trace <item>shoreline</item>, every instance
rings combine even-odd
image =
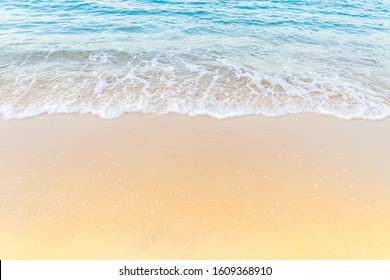
[[[276,117],[252,116],[224,119],[201,116],[192,117],[174,114],[158,115],[137,113],[103,121],[96,116],[75,114],[47,115],[21,120],[0,120],[0,225],[0,259],[389,259],[390,255],[390,152],[387,147],[390,142],[390,119],[378,120],[345,120],[334,117],[312,114],[291,115]]]
[[[107,114],[105,117],[103,113],[90,111],[84,112],[77,112],[79,111],[71,112],[61,111],[59,112],[44,112],[37,114],[29,114],[22,116],[15,116],[9,117],[3,112],[0,116],[0,121],[17,121],[33,119],[48,116],[83,116],[97,118],[104,121],[111,121],[133,115],[173,116],[196,118],[209,118],[219,120],[229,120],[234,119],[259,117],[264,118],[280,118],[294,116],[319,116],[327,118],[333,118],[345,121],[384,121],[390,118],[390,114],[384,114],[380,116],[371,117],[367,116],[348,116],[339,114],[307,111],[299,112],[290,112],[269,114],[265,113],[240,113],[230,115],[226,114],[221,115],[208,112],[209,113],[192,113],[176,111],[158,112],[152,111],[148,112],[138,111],[127,111],[123,112],[118,115]]]

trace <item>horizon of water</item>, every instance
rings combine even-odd
[[[297,113],[320,113],[348,119],[384,119],[390,115],[390,0],[306,0],[233,0],[189,1],[169,0],[90,1],[82,0],[2,0],[0,4],[0,115],[6,119],[26,118],[46,113],[95,113],[104,118],[116,118],[127,112],[164,113],[172,112],[191,115],[208,115],[220,118],[248,115],[264,115],[273,116]]]

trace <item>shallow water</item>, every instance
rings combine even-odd
[[[46,1],[6,1],[0,1],[0,114],[6,119],[30,117],[45,113],[93,113],[105,118],[117,117],[127,112],[150,112],[161,113],[174,112],[192,115],[204,114],[219,117],[229,117],[253,114],[274,115],[309,112],[333,115],[345,118],[381,119],[390,116],[390,2],[386,0],[319,1],[315,0],[264,1],[235,0],[193,1],[107,1],[64,0]]]

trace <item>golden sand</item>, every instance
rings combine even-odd
[[[82,115],[54,115],[16,121],[0,121],[0,259],[390,259],[390,121],[349,121],[316,115],[303,115],[280,117],[247,117],[225,120],[202,117],[130,114],[115,120],[102,120],[97,117]]]

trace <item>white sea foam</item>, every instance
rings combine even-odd
[[[172,112],[190,115],[208,115],[219,118],[226,118],[247,115],[258,115],[275,116],[302,113],[319,113],[349,119],[357,118],[373,120],[387,118],[390,114],[390,85],[381,79],[348,73],[330,73],[302,72],[285,69],[275,73],[244,66],[217,55],[212,58],[194,53],[183,55],[141,52],[136,54],[102,52],[80,53],[57,52],[52,53],[37,53],[14,60],[1,70],[0,83],[0,115],[6,119],[15,119],[26,118],[48,113],[72,113],[95,114],[105,118],[115,118],[130,112],[138,112],[163,114]]]

